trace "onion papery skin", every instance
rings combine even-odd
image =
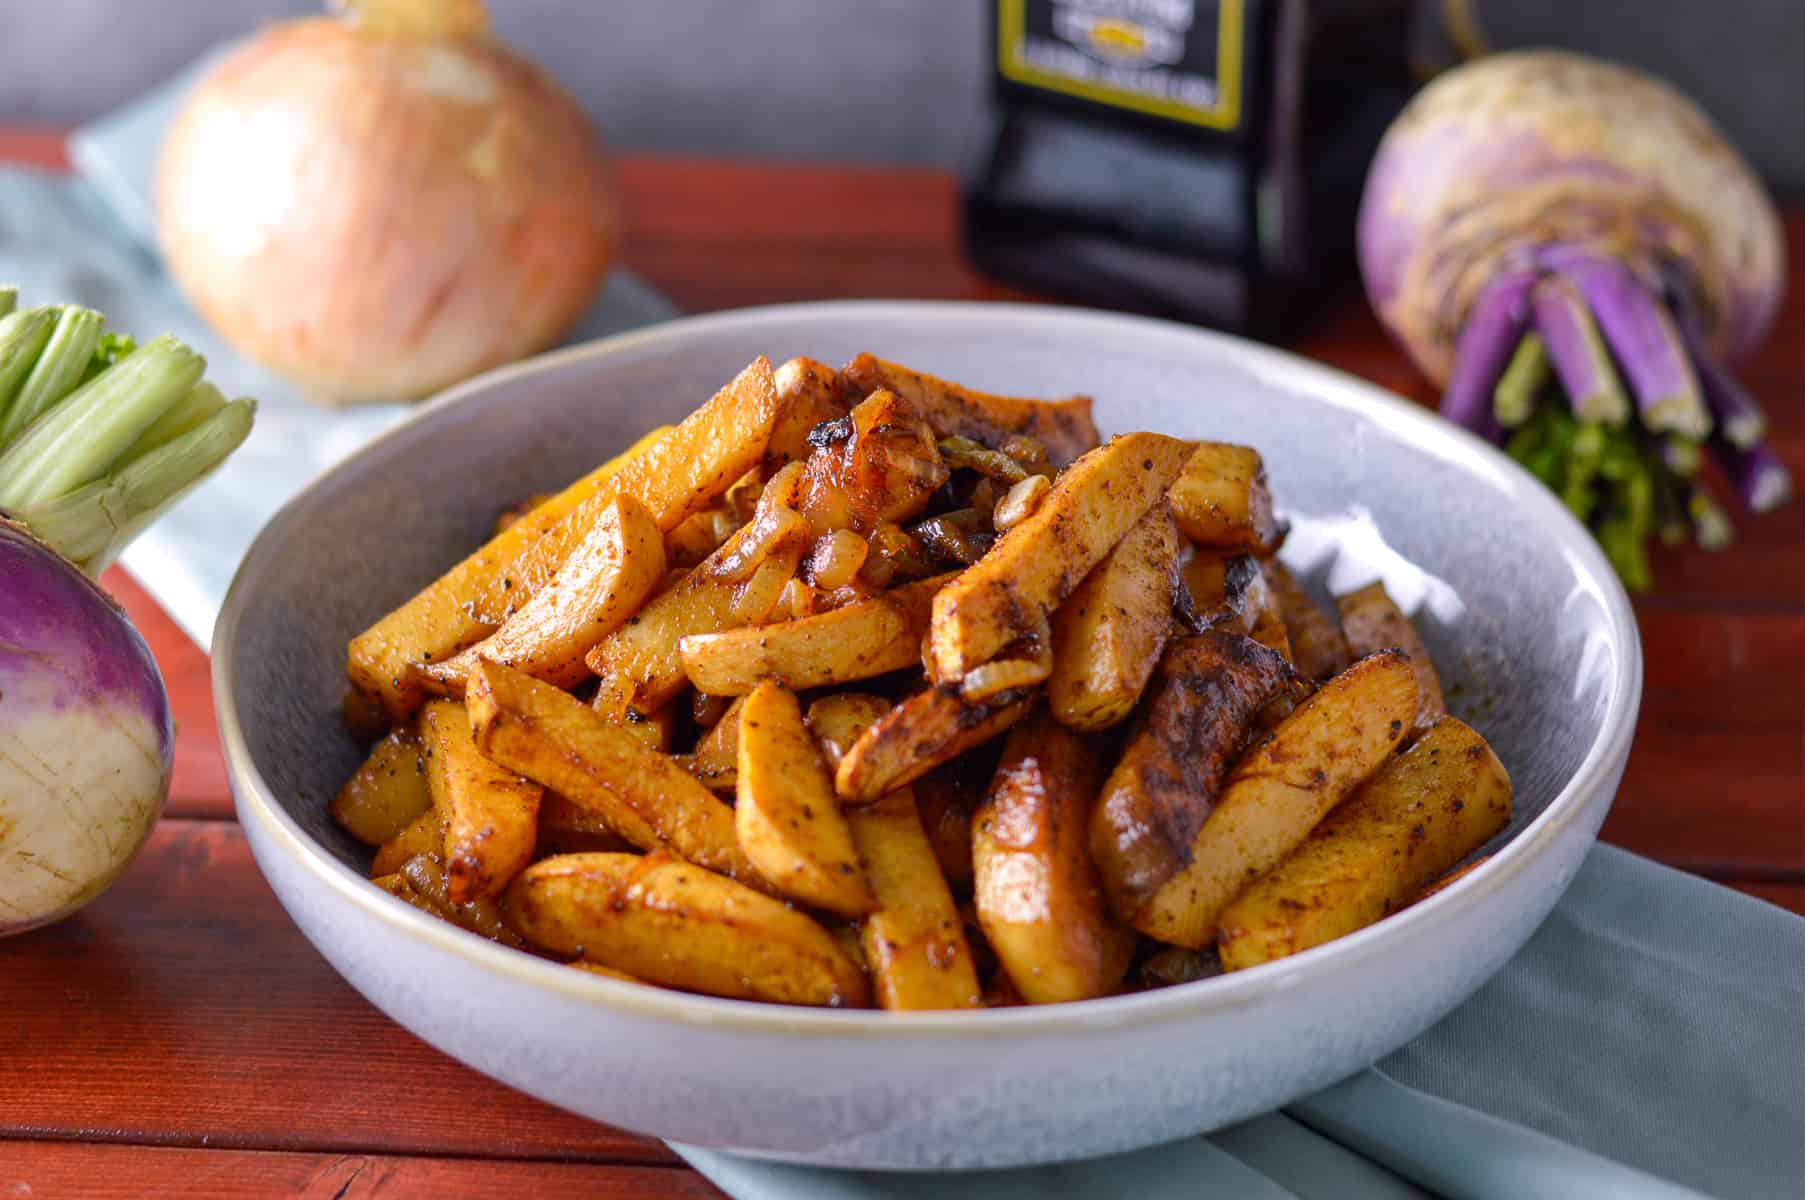
[[[427,395],[460,379],[552,345],[587,311],[618,251],[619,202],[613,171],[584,112],[551,78],[490,37],[417,38],[370,33],[334,18],[274,25],[230,54],[197,87],[168,131],[157,170],[159,244],[179,286],[212,325],[239,349],[327,403],[402,401]]]
[[[1657,80],[1621,67],[1561,51],[1534,50],[1492,55],[1451,71],[1426,87],[1391,127],[1370,170],[1359,220],[1360,263],[1368,295],[1395,338],[1434,382],[1446,384],[1467,312],[1489,279],[1531,265],[1546,247],[1575,247],[1626,263],[1643,274],[1678,277],[1698,306],[1710,348],[1725,361],[1743,357],[1763,338],[1781,299],[1785,266],[1783,234],[1772,204],[1745,162],[1690,100]]]
[[[162,678],[149,649],[118,606],[99,587],[16,524],[0,518],[0,937],[52,922],[89,903],[115,881],[141,849],[167,798],[173,758],[173,726]]]

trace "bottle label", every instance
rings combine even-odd
[[[1246,23],[1245,0],[998,0],[997,52],[999,73],[1009,82],[1115,108],[1222,131],[1235,130],[1242,116],[1243,50]]]

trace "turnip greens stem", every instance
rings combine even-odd
[[[164,336],[139,347],[126,335],[105,331],[101,314],[75,306],[9,312],[0,316],[0,508],[89,575],[105,570],[131,539],[217,466],[249,435],[255,408],[250,400],[229,401],[203,378],[205,360],[175,339]],[[0,308],[16,304],[16,291],[0,288]]]
[[[68,395],[80,382],[93,356],[102,332],[104,319],[97,311],[68,305],[60,310],[52,332],[6,413],[0,419],[0,447],[5,445],[36,418]]]
[[[1526,273],[1500,275],[1480,293],[1459,336],[1453,370],[1441,404],[1442,414],[1457,423],[1490,436],[1493,431],[1491,414],[1494,389],[1525,327],[1527,297],[1534,276]]]
[[[1595,322],[1575,286],[1558,275],[1542,279],[1531,293],[1535,325],[1575,413],[1578,418],[1622,425],[1629,417],[1629,406]]]
[[[1514,428],[1523,424],[1533,412],[1537,396],[1550,377],[1550,367],[1544,343],[1538,335],[1529,332],[1523,336],[1498,382],[1494,393],[1493,408],[1495,419],[1506,428]]]
[[[1712,424],[1677,328],[1668,312],[1623,265],[1600,257],[1570,263],[1561,274],[1574,284],[1629,382],[1644,425],[1653,432],[1678,432],[1700,439],[1709,433]]]

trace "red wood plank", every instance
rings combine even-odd
[[[209,659],[127,572],[116,567],[105,574],[101,582],[120,603],[155,654],[169,694],[176,729],[175,762],[166,814],[173,817],[231,819],[234,810],[217,729],[211,689]]]
[[[67,1196],[91,1200],[125,1200],[149,1195],[204,1196],[218,1200],[280,1195],[338,1200],[360,1200],[381,1196],[533,1196],[559,1194],[614,1200],[701,1200],[724,1195],[693,1171],[651,1166],[597,1166],[565,1163],[270,1152],[212,1149],[202,1150],[133,1146],[98,1146],[71,1143],[0,1141],[0,1195],[48,1200]]]
[[[412,1037],[360,998],[300,936],[258,873],[239,828],[225,823],[165,820],[142,856],[113,890],[67,922],[6,942],[0,992],[0,1136],[259,1149],[465,1155],[599,1162],[668,1163],[674,1159],[661,1144],[561,1112],[477,1075]]]

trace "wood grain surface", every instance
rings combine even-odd
[[[718,1194],[657,1142],[571,1117],[485,1079],[433,1051],[362,1001],[302,939],[262,880],[235,825],[214,725],[207,661],[124,572],[106,577],[162,664],[178,720],[177,768],[167,818],[119,886],[71,921],[0,945],[0,1062],[0,1195],[291,1194],[334,1196],[576,1193],[610,1196],[689,1197]],[[1636,604],[1649,669],[1635,750],[1604,838],[1805,914],[1805,503],[1741,524],[1738,542],[1724,553],[1662,552],[1655,562],[1661,592]],[[623,164],[629,264],[689,312],[829,297],[1010,298],[1017,294],[976,274],[959,255],[955,183],[946,174],[920,171],[633,158]],[[1797,477],[1805,478],[1805,249],[1799,250],[1778,328],[1743,377],[1771,406],[1776,444]],[[1332,303],[1293,348],[1423,401],[1432,398],[1353,292]],[[54,168],[64,163],[56,132],[0,131],[0,158]],[[1789,243],[1805,248],[1805,211],[1787,218]]]

